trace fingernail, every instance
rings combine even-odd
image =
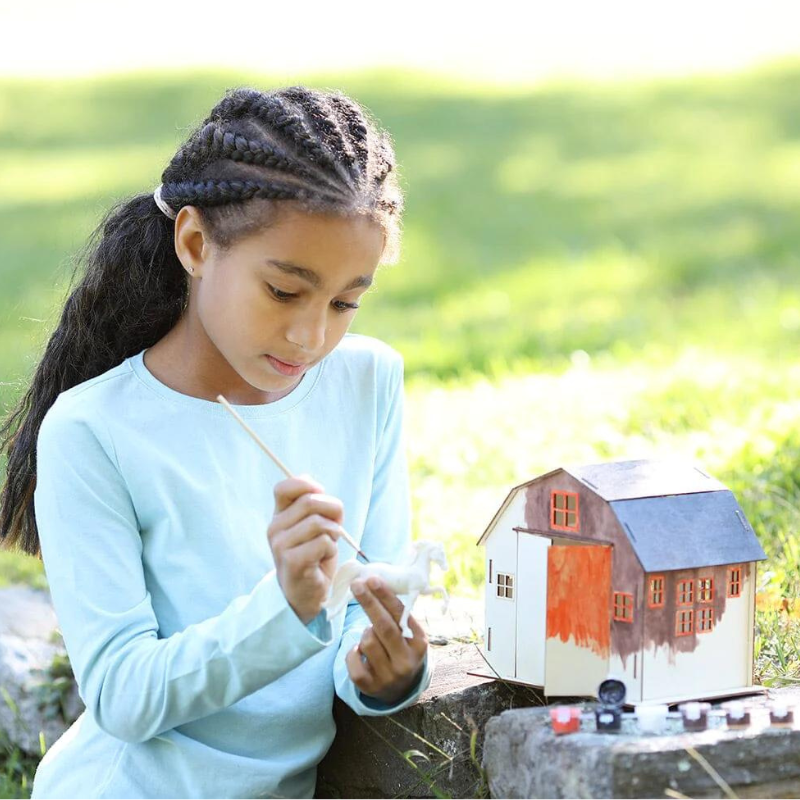
[[[371,589],[376,590],[381,588],[381,582],[379,578],[375,576],[368,578],[367,584]]]
[[[352,591],[354,595],[359,596],[363,595],[365,591],[363,584],[359,581],[353,583],[351,587]]]

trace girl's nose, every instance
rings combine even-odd
[[[288,329],[286,336],[288,341],[309,352],[316,353],[322,350],[325,342],[326,326],[326,320],[323,314],[317,317],[308,317],[298,321]]]

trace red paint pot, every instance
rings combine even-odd
[[[561,735],[580,731],[581,708],[577,707],[561,706],[557,706],[550,709],[550,714],[551,722],[554,733]]]

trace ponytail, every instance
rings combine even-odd
[[[162,338],[179,319],[188,295],[187,279],[173,247],[173,224],[158,208],[152,195],[139,195],[112,208],[92,234],[77,259],[71,283],[82,263],[86,269],[78,285],[69,293],[58,324],[50,338],[29,387],[0,430],[0,451],[8,452],[7,479],[0,496],[0,532],[5,550],[15,548],[41,558],[34,518],[33,494],[35,486],[37,435],[44,416],[61,392],[107,371]]]

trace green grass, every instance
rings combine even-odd
[[[394,137],[407,198],[402,262],[381,270],[352,328],[385,339],[406,356],[408,436],[416,536],[446,541],[451,568],[444,580],[449,591],[481,596],[484,552],[474,545],[511,486],[567,462],[677,455],[696,461],[735,491],[770,558],[760,567],[755,678],[769,685],[800,681],[800,547],[797,542],[800,446],[800,230],[796,222],[800,199],[800,62],[789,62],[728,76],[601,85],[550,84],[537,89],[470,86],[414,73],[388,72],[314,76],[309,85],[341,88],[366,104]],[[148,74],[68,82],[0,81],[0,125],[0,407],[9,407],[26,382],[63,302],[70,257],[113,199],[155,186],[185,129],[203,116],[228,85],[274,86],[260,76],[218,73]],[[0,583],[47,585],[39,562],[6,552],[0,561]]]

